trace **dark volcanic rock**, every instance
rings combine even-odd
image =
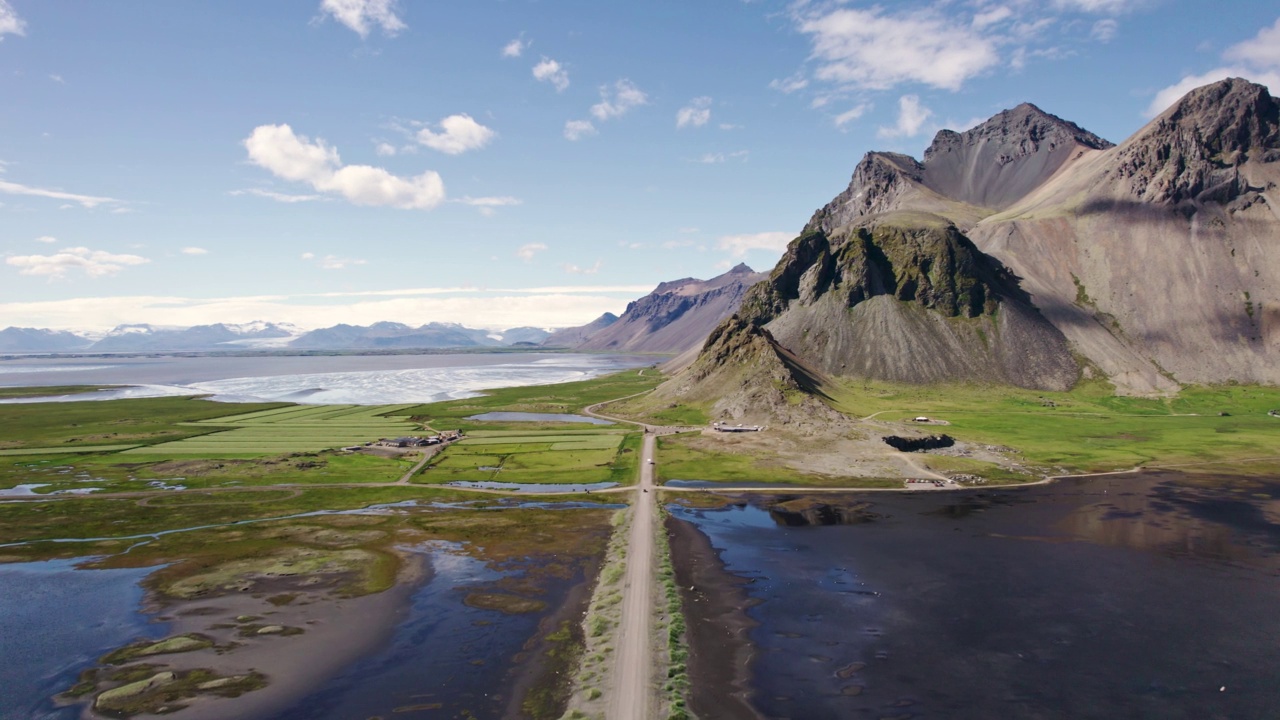
[[[1148,203],[1178,203],[1187,199],[1225,203],[1241,195],[1247,188],[1237,169],[1251,159],[1266,163],[1280,161],[1280,105],[1263,86],[1234,78],[1194,90],[1151,123],[1137,136],[1120,148],[1112,175],[1117,179],[1125,179],[1133,198]]]
[[[851,525],[874,521],[878,516],[870,511],[871,503],[855,502],[847,504],[838,504],[818,501],[810,497],[786,499],[769,506],[768,511],[771,517],[777,524],[789,527]]]
[[[922,437],[905,438],[898,436],[885,436],[883,441],[901,452],[913,452],[950,447],[956,443],[949,435],[941,434]]]
[[[962,133],[941,130],[925,153],[922,167],[924,184],[944,196],[982,207],[1004,209],[1037,188],[1081,149],[1107,149],[1114,145],[1079,126],[1047,113],[1030,103],[1024,103]]]

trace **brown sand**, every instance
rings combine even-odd
[[[666,522],[676,580],[680,588],[688,633],[690,652],[688,665],[691,684],[690,711],[701,720],[759,720],[763,717],[750,705],[750,666],[755,650],[747,634],[756,624],[745,612],[750,600],[744,588],[748,581],[727,572],[708,538],[691,523],[669,516]]]

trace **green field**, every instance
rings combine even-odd
[[[468,437],[447,449],[422,473],[415,478],[415,482],[437,484],[461,481],[491,481],[517,483],[581,483],[614,482],[627,485],[635,480],[641,434],[617,430],[567,433],[559,431],[535,432],[496,432]]]
[[[207,429],[210,433],[173,442],[127,451],[126,454],[217,457],[234,458],[296,452],[313,452],[364,443],[386,437],[394,437],[421,432],[420,426],[403,417],[387,417],[392,413],[402,412],[412,405],[374,406],[295,406],[276,408],[183,424]]]

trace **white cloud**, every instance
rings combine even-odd
[[[917,95],[906,95],[899,98],[899,115],[895,127],[880,127],[876,133],[880,138],[913,137],[919,134],[924,124],[932,114],[931,110],[922,106]]]
[[[612,88],[606,85],[600,88],[601,101],[591,107],[590,112],[597,120],[604,121],[622,116],[634,108],[648,103],[647,95],[638,88],[629,80],[624,78],[615,82]]]
[[[481,213],[486,216],[490,216],[496,213],[497,208],[511,206],[521,205],[522,201],[518,198],[506,196],[484,197],[475,197],[465,196],[452,201],[462,204],[478,208]]]
[[[797,73],[783,79],[774,79],[769,84],[769,88],[779,91],[785,94],[790,94],[808,86],[809,82],[802,73]]]
[[[587,120],[572,120],[565,123],[564,134],[565,138],[571,141],[576,141],[583,137],[594,135],[597,131],[593,124]]]
[[[718,127],[720,130],[727,131],[737,130],[744,129],[744,126],[739,124],[725,123],[720,123]]]
[[[375,153],[381,157],[386,157],[395,156],[397,153],[397,149],[395,146],[385,142],[379,142],[375,148]]]
[[[838,115],[834,119],[834,123],[837,128],[842,128],[846,125],[862,117],[872,106],[867,103],[862,103]]]
[[[330,301],[315,303],[312,295],[203,298],[154,296],[90,297],[51,301],[0,303],[0,316],[15,324],[38,327],[105,330],[128,322],[185,327],[221,322],[244,323],[265,319],[294,324],[302,328],[328,327],[338,323],[365,325],[396,318],[413,317],[417,322],[442,321],[465,322],[468,326],[499,330],[518,326],[565,327],[585,324],[608,310],[620,315],[629,301],[652,289],[652,285],[608,286],[571,286],[488,290],[469,288],[426,288],[348,293],[323,293]]]
[[[1227,49],[1223,54],[1224,59],[1231,61],[1240,62],[1262,69],[1271,68],[1280,70],[1280,18],[1273,26],[1262,28],[1255,37],[1239,43]]]
[[[200,247],[189,246],[181,249],[181,253],[186,255],[197,256],[206,255],[210,252],[208,250]]]
[[[941,89],[957,90],[968,80],[995,66],[999,60],[993,41],[928,9],[888,15],[878,6],[867,10],[842,8],[823,13],[802,14],[797,17],[799,31],[811,36],[812,57],[820,62],[815,76],[822,80],[869,89],[889,89],[901,83],[918,83]]]
[[[39,255],[11,256],[6,258],[6,264],[19,268],[19,274],[33,276],[44,276],[53,279],[63,279],[71,271],[81,271],[88,277],[101,277],[114,274],[122,270],[127,266],[134,266],[151,262],[146,258],[129,254],[114,254],[103,251],[94,251],[84,247],[73,247],[64,249],[51,255]]]
[[[532,73],[536,80],[552,84],[559,93],[567,89],[570,83],[567,69],[558,62],[544,56],[541,61],[532,68]]]
[[[53,82],[60,84],[66,84],[64,78],[59,74],[50,74],[49,77]]]
[[[590,275],[597,274],[600,270],[603,263],[601,260],[597,260],[592,266],[584,268],[574,264],[565,264],[561,266],[566,273],[573,274],[579,274]]]
[[[971,24],[976,29],[981,30],[991,26],[996,25],[1008,19],[1014,15],[1013,10],[1006,6],[996,6],[992,8],[978,12],[974,16]]]
[[[320,7],[321,13],[329,15],[365,39],[374,26],[379,26],[386,35],[393,36],[408,26],[396,14],[396,0],[323,0]]]
[[[680,109],[677,113],[676,118],[677,129],[689,126],[700,127],[706,124],[710,119],[712,98],[704,96],[692,99],[689,105]]]
[[[229,194],[233,196],[240,196],[251,195],[285,203],[295,203],[327,200],[324,196],[311,194],[305,195],[282,193],[263,189],[253,188],[247,189],[230,191]]]
[[[0,0],[0,42],[5,34],[12,34],[20,36],[25,35],[25,30],[26,24],[17,14],[7,0]]]
[[[53,244],[57,242],[57,238],[50,236],[41,236],[35,239],[38,242],[49,244]]]
[[[542,243],[530,243],[521,246],[515,253],[518,257],[527,262],[531,261],[537,253],[548,250],[548,246]]]
[[[1093,13],[1102,13],[1117,14],[1125,12],[1141,2],[1141,0],[1055,0],[1055,5],[1061,9]]]
[[[748,252],[755,250],[764,250],[774,252],[781,252],[795,236],[791,233],[783,232],[765,232],[761,233],[723,236],[717,240],[716,249],[724,251],[728,251],[733,258],[744,258]]]
[[[320,192],[335,193],[358,205],[387,206],[405,209],[431,209],[445,199],[444,185],[439,175],[431,170],[409,179],[393,175],[384,169],[365,165],[343,165],[336,150],[318,139],[314,142],[304,136],[297,136],[288,124],[258,126],[244,142],[250,161],[283,179],[307,183]]]
[[[421,129],[417,134],[416,139],[421,144],[446,154],[455,155],[481,148],[488,144],[496,134],[493,130],[480,124],[466,114],[450,115],[439,122],[442,132],[435,132],[428,128]]]
[[[503,47],[501,54],[503,57],[516,58],[521,56],[524,50],[528,48],[531,43],[527,41],[522,36],[512,40]]]
[[[749,157],[749,151],[745,150],[741,150],[728,153],[705,153],[692,161],[703,164],[718,164],[723,163],[729,160],[742,160],[744,163]]]
[[[33,187],[6,181],[0,181],[0,193],[38,197],[74,202],[91,209],[100,205],[122,203],[123,201],[107,197],[91,196],[69,193],[58,190]]]
[[[341,270],[353,266],[358,266],[367,264],[367,260],[361,259],[345,258],[333,255],[317,256],[313,253],[307,252],[301,255],[301,260],[312,262],[322,269],[329,270]]]
[[[1118,31],[1118,22],[1112,18],[1107,18],[1096,21],[1093,26],[1090,33],[1092,38],[1101,42],[1109,42],[1114,39]]]

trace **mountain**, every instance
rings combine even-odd
[[[458,324],[433,322],[416,328],[397,322],[379,322],[367,327],[342,324],[306,333],[289,344],[290,349],[402,349],[413,348],[428,349],[498,346],[504,344],[491,336],[488,331],[468,328]]]
[[[294,336],[298,331],[293,326],[262,322],[255,322],[242,325],[221,324],[203,325],[186,328],[173,328],[139,324],[118,326],[86,349],[92,352],[155,352],[200,351],[235,348],[284,340]]]
[[[599,331],[615,323],[620,318],[612,313],[606,312],[592,322],[582,326],[560,329],[553,332],[542,341],[542,345],[548,347],[575,347],[580,345]]]
[[[502,331],[500,334],[502,344],[506,345],[525,344],[537,345],[543,343],[553,334],[544,329],[535,327],[518,327]]]
[[[31,328],[8,327],[0,331],[0,352],[21,353],[63,352],[83,349],[92,344],[92,340],[70,332]]]
[[[743,263],[708,281],[689,278],[661,283],[649,294],[631,303],[617,320],[590,334],[575,348],[587,350],[678,353],[700,345],[714,328],[737,309],[748,287],[766,277]]]
[[[979,381],[1062,390],[1099,371],[1123,393],[1166,393],[1183,383],[1280,382],[1280,202],[1280,112],[1266,88],[1237,78],[1196,89],[1119,146],[1026,103],[965,132],[940,131],[921,160],[893,153],[868,153],[857,166],[849,186],[815,214],[765,281],[749,289],[738,313],[710,335],[723,346],[725,333],[750,333],[759,358],[767,346],[813,377],[825,374],[906,382]],[[714,378],[728,371],[724,357],[709,340],[693,364],[670,382],[687,394],[698,395],[693,377]]]

